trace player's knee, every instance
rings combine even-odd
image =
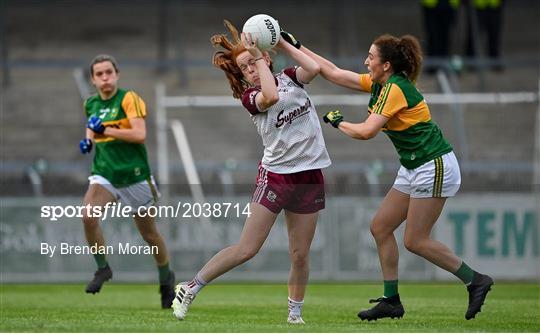
[[[83,214],[82,221],[85,228],[90,228],[97,227],[99,222],[99,218],[95,217],[92,217],[85,214]]]
[[[377,227],[373,221],[370,226],[370,231],[372,235],[376,240],[378,235],[378,231]]]
[[[308,251],[298,250],[292,250],[290,254],[291,264],[296,267],[304,267],[308,265]]]
[[[416,239],[412,237],[405,236],[404,243],[405,248],[409,251],[418,255],[422,254],[423,246],[422,248],[423,244],[422,240]]]
[[[239,263],[243,263],[253,258],[258,253],[258,249],[250,247],[246,247],[238,246],[237,249],[236,255]]]
[[[380,240],[385,238],[388,234],[388,233],[383,224],[375,220],[371,223],[370,227],[370,231],[375,240]]]
[[[142,232],[141,235],[144,241],[151,245],[155,245],[159,241],[161,237],[159,233],[156,231],[151,231],[147,232]]]

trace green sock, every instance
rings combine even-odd
[[[169,277],[170,270],[169,265],[169,263],[166,263],[166,264],[159,266],[158,267],[159,279],[160,283],[166,283]]]
[[[107,262],[104,254],[93,254],[95,260],[99,269],[101,269],[107,266],[108,264]]]
[[[462,263],[458,270],[453,274],[456,276],[465,284],[467,285],[471,283],[473,278],[474,272],[463,260]]]
[[[398,280],[385,280],[384,283],[384,297],[390,298],[398,294]]]

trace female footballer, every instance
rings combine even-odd
[[[95,154],[88,189],[84,197],[84,206],[106,209],[110,203],[118,201],[130,207],[137,227],[144,240],[151,246],[157,247],[157,252],[153,254],[158,268],[162,308],[170,308],[174,297],[175,274],[169,269],[169,259],[165,243],[156,226],[154,219],[145,214],[147,207],[154,204],[158,196],[158,192],[150,171],[145,144],[146,134],[145,122],[146,112],[145,102],[134,92],[118,88],[119,72],[116,60],[110,55],[97,55],[90,65],[91,80],[99,93],[85,100],[84,107],[87,119],[86,138],[80,141],[80,152],[87,155],[95,145]],[[87,285],[86,292],[94,294],[99,292],[104,282],[112,278],[112,271],[104,254],[98,252],[94,257],[98,267],[93,279]],[[100,217],[85,212],[83,218],[84,232],[89,245],[95,245],[101,250],[106,243],[99,223]]]
[[[331,165],[314,105],[304,88],[320,71],[319,65],[312,59],[285,42],[279,42],[277,47],[301,66],[288,68],[277,74],[272,74],[272,60],[267,52],[261,52],[249,33],[240,37],[236,28],[226,20],[225,25],[232,35],[232,41],[222,34],[211,37],[213,47],[224,49],[214,54],[213,64],[225,73],[234,97],[240,100],[252,119],[263,142],[264,152],[250,205],[251,214],[246,220],[239,242],[222,250],[209,260],[191,281],[178,284],[176,288],[176,297],[173,303],[174,315],[181,320],[185,317],[189,306],[197,294],[206,284],[255,256],[265,241],[279,213],[284,210],[288,233],[291,265],[288,283],[288,323],[304,324],[301,313],[309,271],[309,250],[315,232],[318,213],[325,205],[324,181],[321,169]]]
[[[339,111],[331,111],[322,119],[354,139],[367,140],[377,135],[381,130],[389,136],[398,153],[401,165],[394,184],[384,199],[371,224],[371,232],[376,242],[384,280],[384,297],[369,301],[379,304],[368,310],[362,311],[357,315],[363,320],[373,320],[386,317],[403,317],[404,311],[398,292],[398,249],[393,231],[406,220],[404,243],[407,249],[455,275],[467,286],[469,301],[465,319],[472,319],[479,312],[488,292],[493,284],[492,278],[473,270],[446,246],[430,237],[431,231],[439,216],[448,197],[454,196],[460,187],[460,169],[451,145],[447,142],[438,126],[432,121],[428,105],[415,85],[422,63],[421,48],[416,38],[408,34],[400,38],[389,35],[382,35],[373,42],[364,63],[370,73],[361,74],[342,69],[303,46],[288,33],[282,32],[284,39],[314,59],[321,67],[321,75],[331,82],[349,88],[371,93],[368,109],[369,117],[362,123],[347,123]]]

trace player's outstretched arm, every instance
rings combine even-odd
[[[281,30],[281,37],[280,41],[285,41],[290,45],[301,51],[315,61],[321,68],[320,74],[327,80],[344,87],[364,91],[360,86],[360,74],[340,68],[326,58],[320,56],[304,46],[290,33],[284,30]]]
[[[324,78],[336,84],[349,88],[357,90],[363,90],[360,85],[360,74],[347,70],[343,70],[328,60],[305,47],[289,32],[282,30],[281,33],[281,39],[297,49],[298,49],[318,63],[321,69],[320,72]]]
[[[337,66],[333,63],[327,59],[319,55],[302,45],[299,50],[301,51],[316,61],[320,65],[321,69],[321,75],[327,80],[341,86],[352,89],[358,90],[362,90],[360,86],[360,74],[352,71],[342,69]]]
[[[316,76],[320,73],[320,67],[318,63],[304,53],[300,51],[295,47],[283,39],[280,39],[277,45],[278,48],[285,53],[295,60],[300,67],[297,69],[296,74],[298,80],[305,84],[307,84]]]

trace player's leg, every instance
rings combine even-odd
[[[398,265],[399,255],[397,243],[394,234],[395,229],[406,219],[410,196],[392,187],[387,194],[380,206],[372,221],[370,228],[372,234],[376,242],[384,283],[384,297],[369,301],[379,303],[370,309],[358,312],[358,316],[363,320],[375,320],[379,318],[390,317],[394,318],[403,316],[404,310],[399,298],[398,289]]]
[[[442,211],[446,198],[412,198],[410,203],[404,240],[405,246],[408,250],[424,258],[443,269],[447,270],[455,275],[467,285],[469,293],[469,305],[466,314],[466,319],[472,319],[479,312],[487,294],[491,287],[493,281],[489,276],[481,274],[473,270],[449,248],[440,242],[430,237],[432,229],[439,216]]]
[[[315,233],[318,216],[318,212],[307,214],[300,214],[289,211],[285,211],[285,216],[287,225],[289,241],[289,251],[291,262],[291,266],[288,283],[288,304],[289,308],[288,323],[297,323],[304,324],[301,314],[304,300],[305,291],[309,276],[309,250]]]
[[[246,220],[238,243],[228,247],[219,252],[209,261],[205,265],[199,272],[200,276],[204,281],[209,282],[229,271],[235,267],[253,258],[258,252],[265,241],[276,219],[277,214],[258,203],[251,203],[250,206],[251,215]]]
[[[167,265],[168,267],[169,262],[169,258],[165,242],[162,236],[158,230],[155,222],[154,218],[146,216],[144,217],[139,216],[135,216],[134,220],[139,231],[142,237],[147,243],[150,246],[156,246],[158,250],[157,254],[153,254],[158,267]],[[168,272],[164,273],[168,275]]]
[[[85,236],[89,246],[96,245],[100,250],[101,246],[105,246],[104,236],[101,228],[99,224],[100,217],[91,209],[89,213],[88,210],[83,210],[83,216],[82,218]],[[116,200],[115,196],[103,186],[99,184],[92,184],[91,182],[84,197],[83,204],[86,207],[99,207],[103,208],[107,203],[115,202]],[[102,284],[106,281],[112,278],[112,272],[108,264],[104,254],[94,254],[94,258],[97,264],[98,268],[94,275],[94,278],[88,284],[85,292],[94,294],[100,291]]]
[[[161,304],[162,308],[171,308],[174,297],[175,276],[169,265],[169,257],[165,242],[156,225],[154,218],[146,216],[140,216],[136,215],[134,218],[136,225],[143,239],[151,246],[156,246],[158,251],[154,254],[153,254],[158,270],[160,286]]]
[[[261,204],[252,202],[250,205],[250,214],[245,223],[238,243],[225,248],[212,257],[203,267],[191,281],[178,284],[176,288],[176,297],[173,303],[174,315],[180,320],[184,319],[189,306],[197,294],[206,284],[237,266],[247,261],[255,256],[261,248],[269,233],[275,221],[278,214],[271,211]]]
[[[395,229],[406,219],[410,196],[392,187],[387,194],[371,223],[370,230],[375,240],[384,281],[394,281],[398,280],[398,266],[399,254],[396,239],[394,235]],[[397,294],[397,288],[386,286],[384,293],[384,297],[391,297]]]
[[[456,272],[462,261],[446,246],[438,241],[430,238],[430,236],[433,226],[437,220],[445,204],[446,198],[411,198],[408,213],[404,239],[404,244],[406,249],[418,255],[423,257],[434,264],[448,271],[452,272]]]
[[[153,254],[157,267],[160,285],[159,290],[161,297],[161,304],[162,308],[170,308],[174,298],[175,276],[169,265],[169,256],[165,241],[157,228],[155,219],[147,214],[148,207],[155,204],[160,196],[158,189],[152,176],[145,180],[129,186],[120,188],[117,190],[123,204],[132,208],[132,213],[137,227],[143,239],[151,246],[157,247],[157,253]]]

